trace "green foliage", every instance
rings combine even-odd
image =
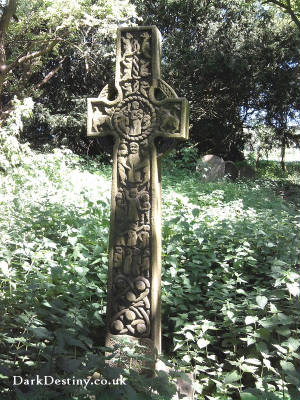
[[[5,77],[5,83],[0,98],[0,104],[11,110],[10,100],[17,94],[19,98],[30,96],[34,99],[35,105],[32,119],[25,124],[24,136],[31,144],[40,149],[46,144],[51,147],[66,146],[80,154],[95,153],[94,141],[86,139],[86,96],[96,97],[103,88],[113,77],[116,32],[117,26],[124,24],[131,25],[136,18],[135,7],[127,1],[96,1],[87,0],[73,1],[37,0],[29,2],[20,0],[17,9],[18,21],[10,24],[6,40],[7,65],[13,68]]]
[[[191,109],[190,118],[192,124],[190,137],[197,144],[200,151],[221,156],[227,160],[235,161],[243,158],[241,154],[248,135],[243,127],[253,123],[253,119],[261,117],[266,126],[280,127],[281,131],[276,133],[279,139],[289,120],[293,119],[299,110],[299,98],[298,94],[299,80],[298,41],[297,30],[292,28],[286,19],[280,19],[272,7],[261,7],[260,2],[232,0],[193,1],[163,0],[146,1],[134,0],[138,12],[143,18],[142,24],[156,24],[164,36],[163,57],[164,78],[177,90],[180,96],[185,96],[189,101]]]
[[[180,153],[181,160],[171,155],[163,167],[163,267],[162,288],[164,353],[179,370],[194,373],[197,399],[278,399],[294,400],[298,395],[299,377],[297,372],[299,336],[299,221],[295,205],[282,198],[274,181],[267,179],[268,169],[264,166],[265,178],[256,181],[203,183],[195,169],[197,163],[194,148],[190,147]],[[0,286],[0,349],[1,399],[87,399],[91,395],[112,399],[171,399],[175,389],[163,372],[154,379],[137,375],[127,366],[105,367],[105,359],[113,357],[108,349],[104,348],[108,237],[110,208],[110,169],[96,160],[83,159],[64,148],[51,153],[21,152],[17,163],[11,162],[23,147],[11,148],[5,173],[1,172],[0,197]],[[127,385],[73,386],[12,386],[12,375],[18,375],[28,379],[38,375],[50,375],[60,379],[84,379],[100,372],[103,379],[117,378],[122,374],[127,380]],[[17,106],[15,116],[6,127],[6,140],[13,131],[18,134],[21,128],[19,115],[30,109],[29,103]],[[121,351],[135,360],[137,352],[122,346],[113,353],[118,358]],[[182,169],[183,164],[194,164],[193,170]]]
[[[7,120],[5,126],[0,125],[0,172],[6,172],[10,168],[14,167],[22,163],[22,158],[31,153],[28,144],[20,144],[19,139],[23,129],[23,123],[32,116],[33,102],[31,98],[27,98],[22,102],[15,97],[13,103],[14,109]]]
[[[275,180],[286,180],[294,182],[294,183],[299,182],[300,168],[300,162],[286,162],[286,171],[282,171],[281,165],[279,161],[264,160],[260,160],[257,165],[257,171],[261,177],[270,179]]]
[[[244,389],[253,389],[258,398],[284,398],[284,393],[293,400],[299,383],[297,368],[299,357],[297,352],[299,329],[297,322],[299,318],[298,301],[299,297],[299,237],[297,233],[299,223],[295,208],[274,195],[272,184],[266,181],[231,183],[203,183],[187,174],[181,182],[166,175],[163,214],[164,218],[163,231],[164,242],[163,309],[169,320],[165,321],[163,332],[174,346],[174,360],[183,359],[186,370],[196,372],[198,398],[227,399],[241,392],[241,398],[247,398]]]
[[[168,398],[174,393],[174,386],[162,372],[155,379],[139,376],[128,367],[105,367],[105,358],[112,359],[111,350],[103,348],[105,333],[104,321],[106,298],[107,260],[110,201],[110,171],[96,161],[87,161],[75,156],[68,150],[58,150],[51,154],[28,153],[21,164],[8,171],[5,181],[1,181],[0,222],[2,235],[0,241],[0,275],[1,279],[0,366],[1,381],[0,388],[1,398],[46,400],[59,398],[88,399],[90,395],[105,396],[110,399],[159,399],[159,394]],[[62,380],[85,379],[101,371],[101,378],[110,381],[122,375],[126,380],[126,385],[89,385],[87,389],[82,385],[32,386],[13,386],[13,374],[28,379],[46,375]],[[121,348],[129,357],[134,351]]]

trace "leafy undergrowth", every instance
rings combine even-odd
[[[91,395],[104,399],[159,399],[159,394],[169,399],[175,390],[174,384],[169,383],[166,374],[162,373],[155,378],[140,376],[128,368],[108,367],[104,359],[113,357],[104,346],[108,239],[110,208],[110,168],[102,168],[98,162],[82,160],[67,150],[58,150],[51,154],[36,154],[29,151],[23,155],[22,161],[1,173],[0,227],[2,234],[0,240],[0,276],[1,280],[0,299],[0,398],[10,400],[91,399]],[[102,380],[99,385],[85,382],[92,376]],[[29,383],[37,377],[47,377],[46,385],[42,386],[39,380]],[[57,385],[53,384],[53,379],[57,379]],[[120,364],[118,359],[114,365]]]
[[[258,175],[261,177],[268,178],[277,181],[282,181],[287,183],[285,184],[300,184],[300,161],[290,161],[286,162],[286,171],[282,170],[281,164],[279,161],[269,160],[261,160],[258,162],[257,169]]]
[[[186,170],[165,168],[163,186],[163,274],[162,289],[164,353],[179,370],[194,373],[197,399],[297,399],[299,382],[296,367],[299,362],[298,349],[299,320],[298,255],[299,244],[296,207],[275,194],[272,181],[202,183],[198,176],[194,176]],[[100,162],[82,159],[65,150],[57,150],[51,154],[37,154],[28,150],[14,165],[8,163],[1,175],[0,225],[2,234],[0,240],[1,313],[0,332],[0,399],[87,399],[93,393],[97,399],[170,399],[175,388],[168,386],[164,373],[155,379],[140,377],[127,369],[104,368],[104,343],[108,236],[110,208],[110,168],[102,166]],[[14,386],[12,376],[28,377],[49,375],[64,379],[71,377],[84,378],[100,370],[108,380],[123,374],[128,380],[125,386],[78,387],[63,385],[45,387],[24,385]]]
[[[163,238],[164,237],[163,309],[168,318],[164,320],[164,335],[169,348],[174,348],[173,363],[182,358],[187,369],[196,375],[196,390],[200,399],[299,399],[298,349],[299,345],[299,221],[296,206],[277,196],[274,190],[274,182],[265,180],[232,183],[224,181],[204,184],[200,178],[174,169],[175,176],[171,174],[165,178]]]

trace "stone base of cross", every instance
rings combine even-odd
[[[106,86],[97,98],[88,98],[88,136],[112,135],[114,139],[110,230],[106,345],[111,347],[125,337],[144,345],[151,351],[161,352],[161,320],[160,301],[161,271],[161,186],[156,143],[155,139],[159,137],[184,140],[188,139],[188,101],[183,98],[178,98],[174,90],[160,78],[160,66],[161,52],[160,33],[154,25],[143,27],[123,27],[118,29],[115,84],[114,88]]]

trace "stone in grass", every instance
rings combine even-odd
[[[255,171],[252,167],[248,165],[245,165],[241,167],[239,171],[239,178],[242,179],[254,179],[255,177]]]
[[[189,373],[186,373],[184,377],[177,377],[176,382],[177,392],[174,398],[174,400],[186,399],[193,400],[194,398],[193,378],[193,374]],[[158,360],[155,367],[156,371],[162,371],[168,374],[173,371],[171,367],[166,365],[162,360]]]
[[[213,155],[208,154],[210,155],[205,155],[201,160],[204,167],[203,178],[203,180],[207,182],[212,181],[214,181],[220,178],[223,178],[225,174],[225,164],[224,160],[220,157]]]
[[[239,171],[235,164],[231,161],[226,161],[225,164],[225,175],[229,177],[232,181],[234,181],[238,178],[239,172]]]

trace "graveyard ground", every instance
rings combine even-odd
[[[196,399],[269,399],[298,399],[299,376],[296,371],[299,360],[299,274],[299,226],[297,197],[286,193],[299,182],[300,162],[289,162],[287,174],[282,174],[276,161],[260,163],[257,180],[231,182],[225,179],[217,182],[203,183],[193,164],[183,170],[181,161],[171,156],[163,163],[163,267],[162,288],[163,356],[180,370],[194,373]],[[94,392],[99,399],[129,399],[170,399],[175,386],[169,386],[163,373],[155,379],[138,376],[129,370],[104,369],[104,323],[105,315],[108,232],[109,227],[110,167],[101,164],[100,160],[85,160],[65,149],[43,154],[23,148],[22,158],[10,162],[11,166],[1,170],[0,189],[0,256],[1,297],[0,348],[0,399],[85,399]],[[13,386],[12,375],[31,377],[46,374],[62,379],[69,377],[85,378],[100,369],[108,380],[121,374],[129,379],[124,386],[41,386]]]

